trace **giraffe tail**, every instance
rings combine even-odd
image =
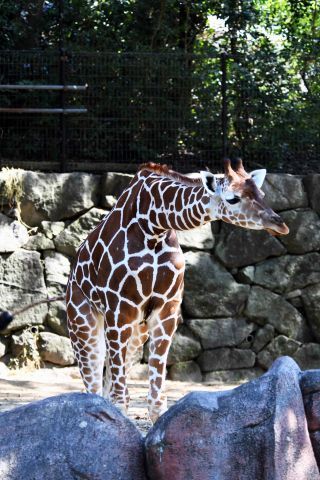
[[[4,330],[13,320],[16,315],[21,314],[30,309],[33,308],[38,305],[45,303],[49,303],[65,299],[65,295],[61,295],[59,296],[51,297],[49,298],[40,300],[32,303],[14,312],[6,311],[1,312],[0,315],[0,331]]]

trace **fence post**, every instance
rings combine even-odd
[[[59,0],[59,80],[61,85],[66,85],[66,78],[65,65],[67,58],[66,53],[64,47],[64,30],[63,26],[64,18],[64,4],[63,0]],[[66,123],[65,114],[61,112],[60,117],[60,153],[61,157],[60,162],[60,170],[65,173],[66,169]],[[60,106],[63,110],[65,107],[65,90],[63,89],[60,93]]]
[[[227,99],[227,52],[222,52],[220,57],[221,63],[221,119],[222,141],[222,157],[226,159],[228,152],[228,118],[227,113],[228,115],[227,106],[228,108]]]

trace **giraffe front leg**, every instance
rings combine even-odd
[[[150,343],[149,348],[150,352],[149,359],[149,385],[148,404],[149,416],[153,424],[167,409],[167,399],[163,391],[165,383],[167,358],[172,339],[178,324],[180,302],[174,301],[170,301],[163,307],[155,318],[151,320],[150,331]]]

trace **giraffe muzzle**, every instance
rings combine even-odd
[[[273,212],[273,213],[267,216],[267,218],[264,218],[263,223],[264,229],[270,234],[274,236],[279,236],[286,235],[290,232],[288,227],[280,216]]]

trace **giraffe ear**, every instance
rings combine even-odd
[[[217,181],[215,175],[210,172],[206,171],[201,171],[200,173],[203,184],[203,185],[205,189],[209,195],[214,195],[216,190],[217,185]]]
[[[255,183],[258,188],[260,189],[262,186],[265,179],[266,173],[266,169],[258,169],[260,170],[255,170],[250,173],[250,176]]]

